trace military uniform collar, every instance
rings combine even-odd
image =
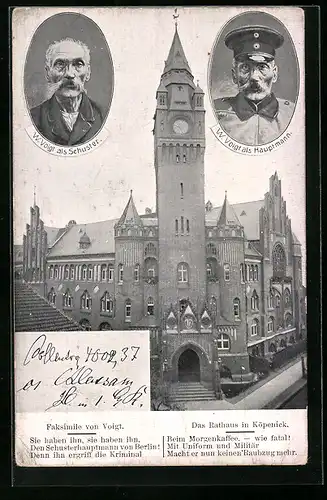
[[[231,99],[230,103],[234,111],[238,117],[241,121],[245,121],[252,117],[253,115],[257,114],[266,118],[269,120],[273,120],[277,116],[279,109],[279,105],[277,99],[273,93],[266,97],[261,101],[257,104],[245,98],[245,97],[241,92],[233,99]]]

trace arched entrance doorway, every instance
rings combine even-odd
[[[197,354],[194,350],[190,349],[186,349],[180,356],[178,362],[178,382],[200,382],[200,362],[199,358]]]

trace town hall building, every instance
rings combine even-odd
[[[169,383],[195,381],[211,389],[217,366],[222,378],[246,384],[254,380],[248,356],[267,358],[301,339],[305,331],[305,315],[303,311],[301,245],[292,230],[281,188],[281,182],[276,172],[270,177],[266,192],[261,200],[230,205],[227,195],[218,208],[204,198],[205,123],[204,92],[195,82],[176,29],[156,94],[157,104],[154,117],[154,165],[156,177],[156,211],[147,210],[145,214],[139,214],[131,193],[120,219],[81,224],[72,220],[63,228],[44,227],[36,202],[32,208],[23,241],[22,278],[51,304],[78,323],[85,330],[118,330],[151,329],[151,350],[159,353],[163,379]]]

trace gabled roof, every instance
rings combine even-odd
[[[47,234],[47,242],[49,249],[54,243],[66,229],[67,228],[58,228],[46,226],[44,228]]]
[[[292,232],[293,244],[300,245],[301,245],[301,244],[294,232]]]
[[[244,233],[249,240],[260,240],[259,215],[259,211],[264,205],[264,200],[257,200],[259,201],[254,201],[235,204],[231,205],[239,220],[244,229]],[[209,211],[205,213],[206,225],[211,226],[215,226],[219,219],[222,207],[215,207]],[[241,214],[244,212],[243,216]]]
[[[239,220],[234,210],[230,204],[229,203],[227,197],[227,192],[225,192],[225,196],[224,203],[222,207],[218,221],[218,226],[240,226],[242,225]]]
[[[250,243],[252,242],[247,241],[245,244],[245,256],[258,258],[262,257],[261,253]]]
[[[188,63],[181,43],[178,32],[177,27],[176,28],[175,33],[169,53],[167,60],[165,62],[164,73],[173,70],[187,70],[191,75],[191,70]]]
[[[135,206],[132,194],[132,191],[131,191],[129,199],[121,217],[120,218],[117,224],[118,225],[129,225],[133,226],[137,225],[139,226],[143,226],[143,224],[142,220],[139,215]]]
[[[114,227],[118,219],[116,219],[92,223],[72,225],[63,236],[51,249],[49,253],[49,257],[55,257],[75,255],[92,255],[113,253],[115,251],[114,244]],[[86,231],[92,245],[86,249],[80,248],[79,243],[80,238],[85,231]]]
[[[83,328],[77,323],[65,315],[60,311],[48,303],[45,298],[41,297],[38,293],[25,283],[16,281],[14,289],[15,291],[15,318],[14,316],[15,331],[19,332],[28,331],[36,331],[40,332],[49,331],[79,331]]]

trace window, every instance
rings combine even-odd
[[[178,219],[175,219],[175,233],[178,234]]]
[[[244,265],[242,262],[240,265],[240,276],[241,282],[243,282],[244,284],[245,280],[245,272]]]
[[[249,267],[249,281],[253,281],[254,279],[254,267],[255,266],[251,265]]]
[[[188,234],[190,232],[190,228],[189,219],[187,219],[186,222],[186,230]]]
[[[88,279],[90,282],[93,278],[93,269],[92,265],[89,265],[88,268]]]
[[[150,279],[151,278],[155,277],[155,269],[153,267],[149,267],[147,271],[147,275]]]
[[[217,345],[218,349],[223,349],[228,350],[230,347],[230,342],[229,338],[227,334],[220,334],[220,335],[217,339]]]
[[[147,314],[151,316],[155,315],[154,314],[154,301],[152,297],[149,297],[147,303]]]
[[[139,282],[140,268],[139,264],[136,264],[134,268],[134,280],[135,282]]]
[[[130,322],[131,320],[131,300],[129,299],[127,299],[125,303],[125,320],[126,322]]]
[[[109,264],[108,269],[108,281],[111,282],[113,281],[114,277],[114,268],[112,264]]]
[[[233,302],[234,319],[236,320],[240,320],[240,300],[237,298],[235,298]]]
[[[274,307],[274,295],[272,291],[271,290],[268,296],[268,308],[271,309]]]
[[[185,217],[181,216],[181,232],[183,235],[184,231],[184,218]]]
[[[63,307],[68,308],[72,308],[73,306],[73,299],[72,297],[69,289],[67,289],[65,293],[63,295]]]
[[[161,94],[159,96],[159,103],[160,105],[164,105],[165,103],[165,96]]]
[[[258,269],[258,265],[255,265],[254,268],[254,281],[258,281],[259,277]]]
[[[59,270],[57,265],[55,265],[54,268],[54,279],[58,279],[59,277]]]
[[[217,310],[217,301],[215,297],[213,295],[210,300],[210,308],[213,313],[216,314]]]
[[[176,163],[179,163],[180,159],[180,155],[178,154],[176,154]]]
[[[123,281],[123,264],[119,264],[118,269],[118,279],[119,283],[122,283]]]
[[[56,301],[56,294],[53,287],[52,289],[51,287],[51,289],[48,295],[48,302],[53,305],[55,305]]]
[[[254,290],[251,299],[251,309],[254,310],[258,310],[259,308],[259,298],[257,294],[256,290]]]
[[[273,275],[276,277],[284,277],[286,274],[286,255],[283,246],[279,243],[274,247],[272,256],[273,262]]]
[[[224,277],[225,281],[230,281],[230,265],[228,264],[224,264]]]
[[[49,279],[53,279],[54,277],[54,268],[52,264],[49,268]]]
[[[156,245],[155,247],[154,243],[151,242],[147,244],[145,248],[145,256],[150,255],[156,255]]]
[[[210,262],[207,262],[207,268],[206,266],[207,272],[207,277],[210,278],[212,277],[213,273],[212,267]]]
[[[253,321],[251,327],[251,336],[255,336],[258,335],[259,331],[259,323],[258,319],[253,319]]]
[[[281,299],[279,294],[276,294],[275,298],[275,302],[276,308],[279,308],[280,307],[280,303]]]
[[[86,281],[87,277],[87,267],[88,266],[84,265],[82,267],[82,280]]]
[[[213,243],[209,243],[208,245],[207,243],[207,254],[212,255],[217,255],[217,251],[216,247]],[[212,234],[211,235],[212,237]]]
[[[178,282],[181,283],[187,283],[188,281],[188,268],[187,264],[183,263],[180,263],[177,268],[177,274]]]
[[[100,301],[100,311],[103,312],[108,313],[112,315],[113,313],[114,308],[114,304],[113,300],[109,294],[107,293],[109,292],[105,292]]]
[[[85,290],[82,295],[81,298],[81,309],[86,310],[91,310],[92,304],[92,300],[87,290]]]
[[[182,314],[186,308],[188,304],[188,303],[187,299],[182,299],[179,301],[179,305],[180,313]]]
[[[69,279],[69,266],[67,265],[65,265],[64,272],[64,279],[67,280]]]
[[[293,318],[291,314],[287,313],[285,316],[285,327],[289,327],[293,326]]]
[[[75,267],[74,265],[70,265],[70,280],[74,280],[75,272]]]
[[[276,345],[273,343],[271,343],[269,347],[269,352],[274,353],[276,352]]]
[[[274,332],[274,319],[275,318],[271,317],[268,319],[267,328],[268,333]]]
[[[102,264],[101,267],[101,281],[106,281],[107,279],[107,268],[106,264]]]
[[[182,199],[184,195],[184,192],[183,183],[180,183],[180,195]]]
[[[183,154],[183,162],[186,163],[186,154]]]
[[[285,307],[290,307],[291,303],[291,297],[289,289],[286,288],[284,294],[284,301]]]

